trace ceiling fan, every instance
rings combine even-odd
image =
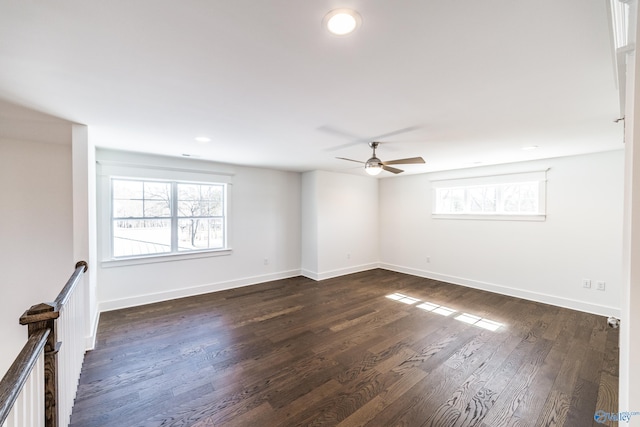
[[[383,170],[396,174],[402,173],[404,171],[390,166],[388,165],[409,164],[421,164],[425,163],[424,159],[420,157],[407,158],[394,160],[384,162],[376,157],[376,149],[380,142],[370,142],[368,145],[372,148],[373,152],[372,157],[365,162],[341,157],[337,157],[337,159],[345,160],[365,164],[365,171],[370,175],[378,175]]]

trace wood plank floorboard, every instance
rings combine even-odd
[[[237,426],[420,426],[443,427],[556,426],[579,427],[595,425],[595,411],[618,412],[618,331],[608,327],[603,317],[384,270],[373,270],[318,282],[299,277],[101,314],[96,348],[86,354],[70,427]]]

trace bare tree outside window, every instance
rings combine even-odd
[[[220,185],[188,184],[178,184],[178,222],[179,250],[190,250],[223,247],[223,231],[222,222],[223,210],[224,186]]]
[[[469,186],[448,188],[444,187],[435,189],[435,214],[457,214],[466,215],[470,214],[491,215],[534,215],[539,213],[539,194],[540,189],[539,182],[519,182],[515,183]]]
[[[225,245],[225,206],[226,188],[225,184],[187,183],[126,179],[112,179],[112,245],[114,257],[139,256],[211,249],[222,249]]]

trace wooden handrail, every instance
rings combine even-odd
[[[5,422],[12,408],[27,380],[46,344],[50,331],[47,329],[43,329],[36,332],[30,336],[20,353],[0,382],[0,426]]]
[[[87,263],[84,261],[80,261],[76,263],[75,270],[67,282],[54,302],[56,310],[57,311],[65,305],[77,283],[79,278],[83,273],[87,271],[88,267]]]
[[[60,316],[60,312],[69,299],[82,274],[87,271],[88,267],[86,261],[79,261],[76,265],[73,273],[53,303],[41,303],[33,306],[22,315],[19,320],[20,324],[27,325],[29,338],[27,343],[3,380],[0,390],[0,426],[4,422],[15,402],[40,353],[44,349],[44,411],[46,427],[58,427],[58,369],[57,354],[62,343],[58,343],[55,320]],[[7,378],[7,383],[5,386],[5,378]],[[12,372],[15,366],[16,371]]]
[[[33,306],[20,317],[20,324],[24,325],[28,325],[39,322],[55,319],[59,317],[59,313],[62,307],[66,304],[77,284],[81,275],[87,271],[87,263],[84,261],[79,261],[76,265],[74,272],[69,279],[53,303],[41,303]]]

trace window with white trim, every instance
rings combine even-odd
[[[531,220],[544,220],[546,216],[546,171],[467,178],[452,180],[433,181],[433,217],[438,218],[502,219]]]
[[[226,183],[188,182],[111,177],[111,254],[113,258],[121,258],[183,253],[221,249],[226,247]]]

